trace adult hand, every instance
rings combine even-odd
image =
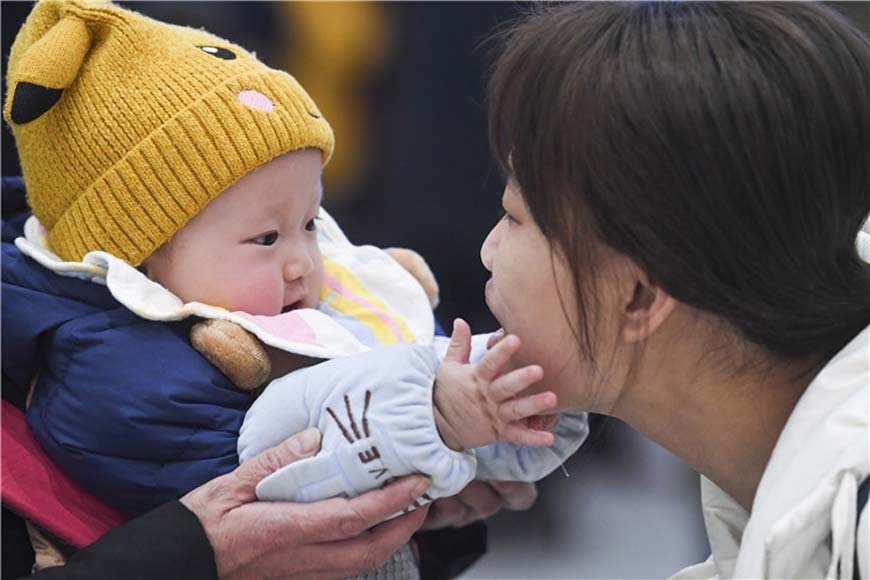
[[[364,573],[377,567],[406,542],[422,523],[427,513],[426,506],[373,528],[385,519],[412,504],[429,487],[429,480],[421,476],[410,476],[397,481],[380,490],[372,491],[351,499],[336,498],[309,504],[257,501],[254,489],[260,480],[287,464],[316,453],[320,446],[320,432],[311,427],[249,460],[234,471],[204,484],[182,498],[181,502],[199,518],[214,551],[219,578],[265,578],[320,579],[348,577]]]
[[[533,483],[519,482],[501,482],[493,481],[487,482],[474,480],[455,496],[439,499],[432,503],[428,516],[420,530],[429,530],[447,527],[462,527],[480,519],[490,517],[503,508],[514,510],[527,510],[533,505],[537,497],[536,487]]]

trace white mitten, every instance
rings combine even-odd
[[[330,360],[289,374],[272,382],[248,411],[238,441],[239,460],[245,460],[310,426],[315,426],[323,433],[321,450],[316,456],[285,466],[259,483],[256,491],[259,499],[310,502],[337,496],[354,496],[382,486],[393,478],[415,473],[425,474],[433,481],[425,499],[435,499],[456,494],[473,478],[476,463],[473,452],[455,452],[444,445],[435,425],[432,407],[432,387],[439,361],[432,347],[404,344],[380,347],[366,353]]]

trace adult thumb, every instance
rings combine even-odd
[[[445,362],[452,362],[462,364],[468,364],[471,351],[471,330],[467,323],[461,318],[456,318],[454,322],[450,343],[445,355]]]
[[[264,451],[242,464],[235,472],[236,477],[249,485],[253,489],[263,479],[283,467],[301,459],[315,455],[319,451],[321,442],[321,433],[316,427],[310,427],[292,436],[280,444]]]

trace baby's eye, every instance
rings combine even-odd
[[[224,60],[233,60],[237,57],[235,53],[227,49],[219,47],[204,45],[199,45],[196,47],[205,52],[211,55]]]
[[[275,244],[278,238],[278,232],[272,231],[259,236],[249,241],[259,245],[268,246]]]
[[[317,230],[317,226],[316,222],[318,218],[313,218],[306,223],[305,228],[308,231],[315,231]]]

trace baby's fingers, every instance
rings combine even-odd
[[[517,445],[537,447],[544,447],[551,446],[555,442],[554,435],[550,432],[531,429],[526,426],[519,420],[508,425],[503,431],[502,436],[503,440]]]
[[[471,350],[471,330],[467,323],[461,317],[454,320],[453,332],[451,338],[445,357],[445,362],[453,362],[461,364],[468,364]]]
[[[499,419],[505,423],[509,423],[542,413],[555,407],[558,401],[556,394],[551,391],[509,400],[499,405],[498,411]]]
[[[490,384],[488,394],[489,398],[496,402],[502,402],[515,396],[534,383],[540,381],[543,376],[543,371],[541,367],[537,365],[531,365],[518,369],[514,370],[499,377]]]
[[[486,382],[492,382],[502,371],[503,367],[507,364],[511,357],[518,349],[520,345],[520,338],[514,335],[510,335],[502,339],[489,350],[486,353],[475,366],[475,374],[482,380]]]

